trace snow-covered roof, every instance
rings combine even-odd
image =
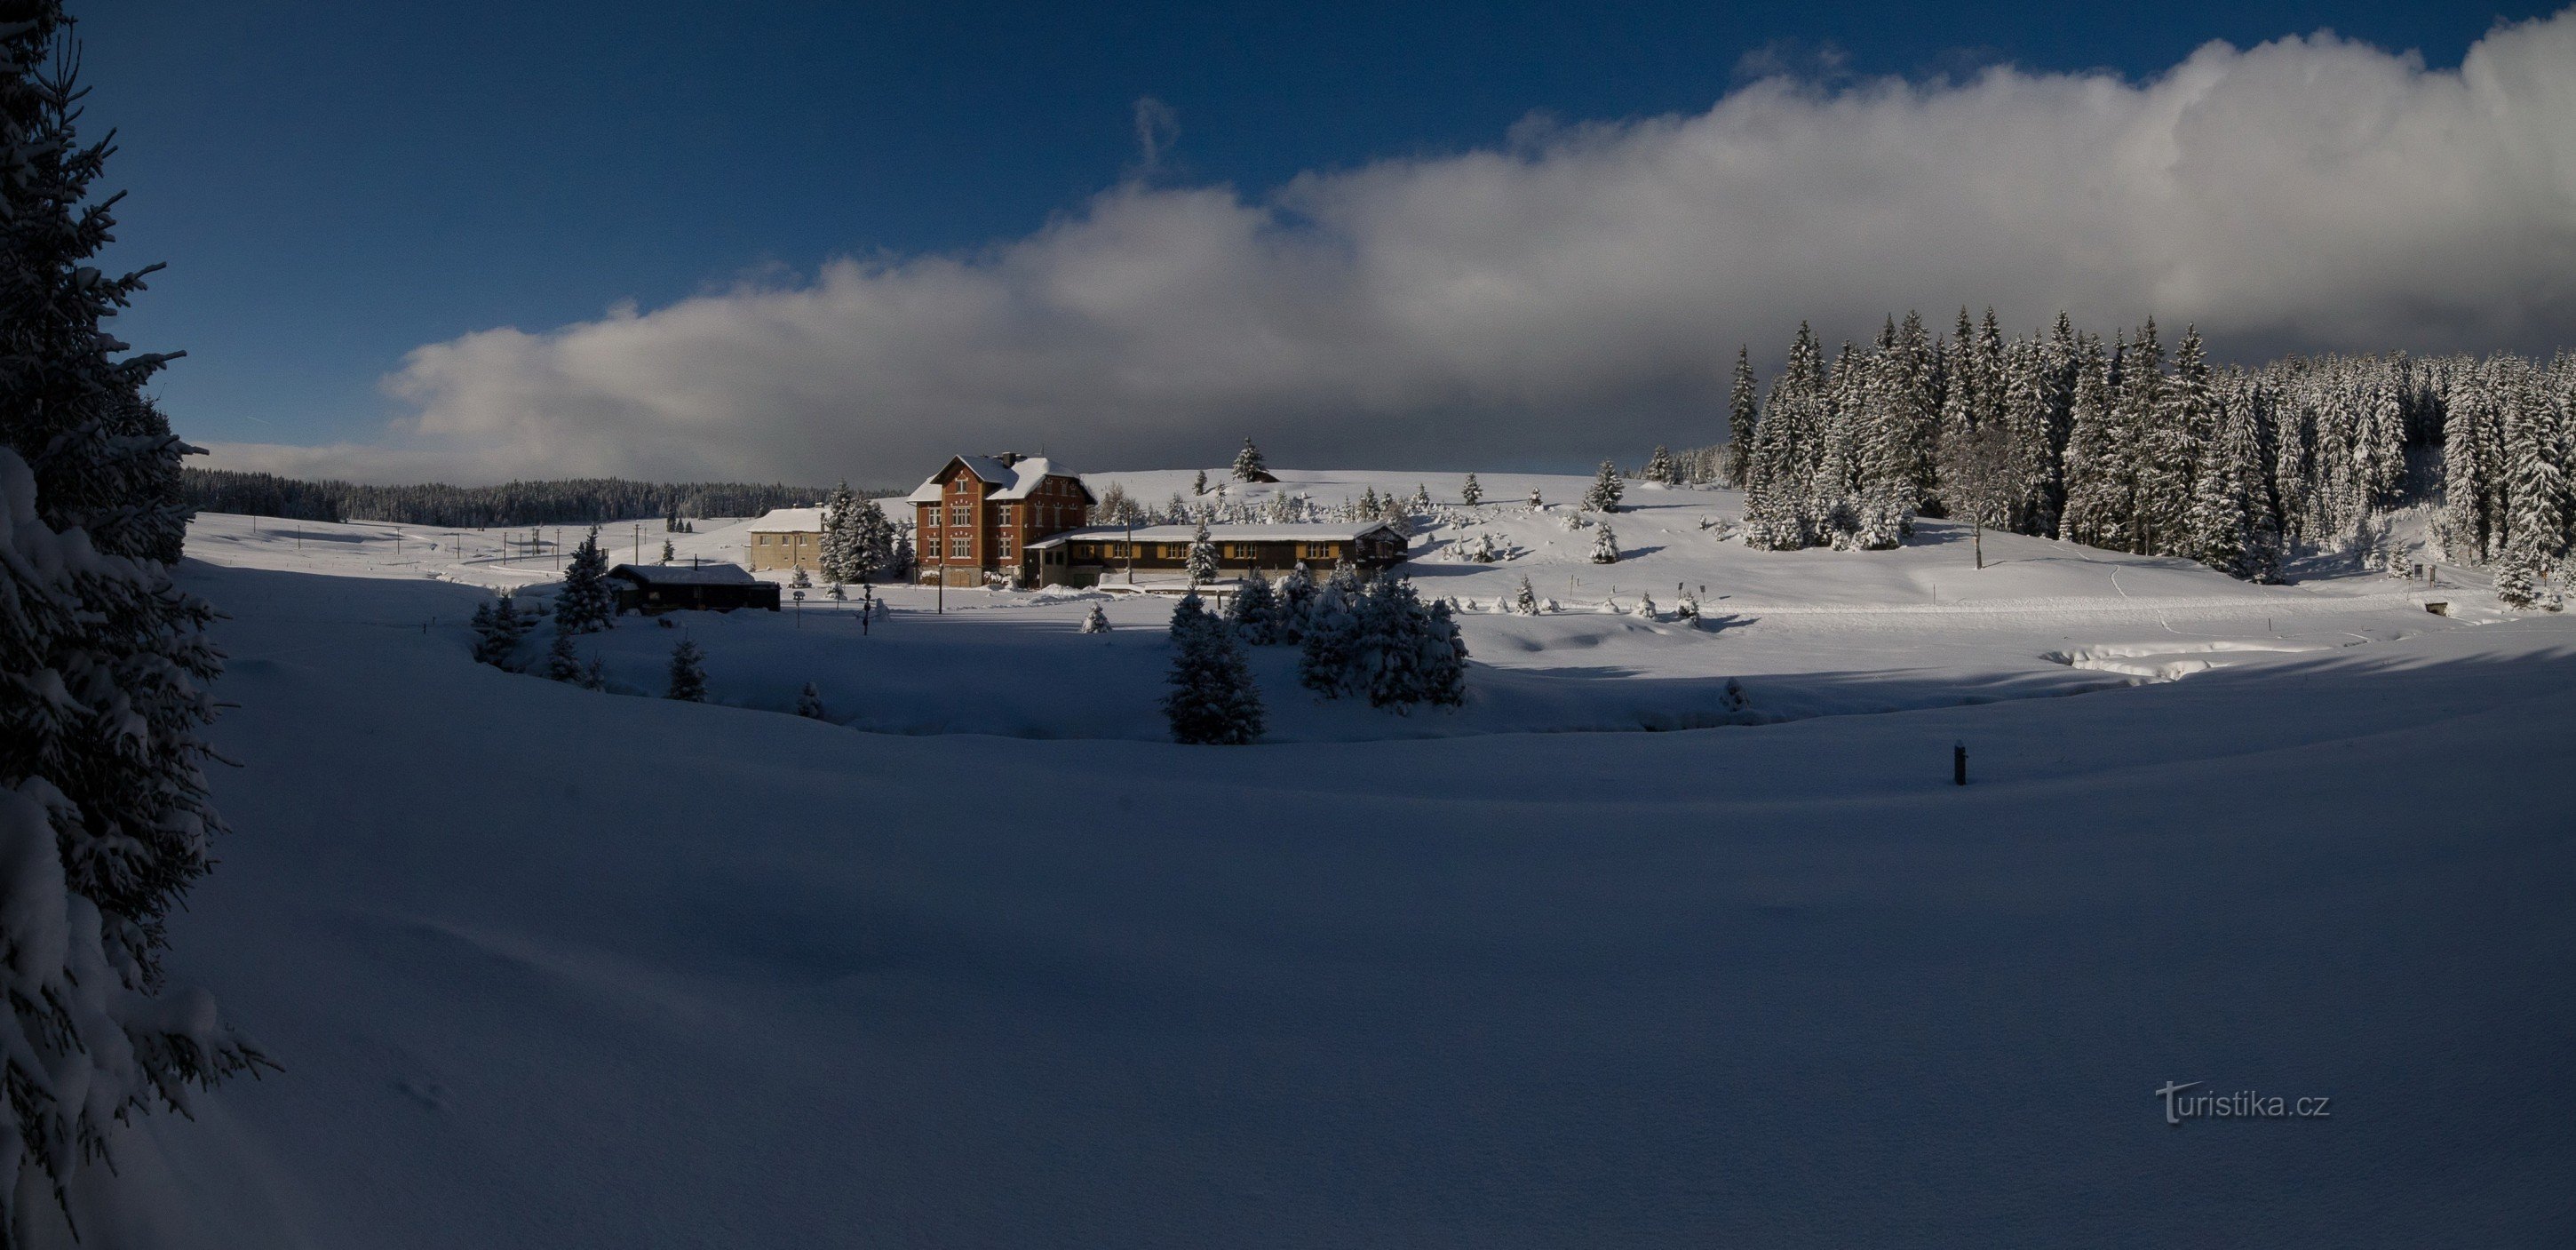
[[[815,507],[771,509],[745,527],[750,532],[803,532],[820,533],[822,526],[823,509]]]
[[[1219,523],[1206,526],[1211,542],[1351,542],[1373,532],[1385,531],[1401,539],[1402,535],[1386,522],[1354,523],[1317,522],[1313,523],[1244,524]],[[1071,540],[1182,543],[1195,541],[1196,525],[1154,525],[1129,528],[1113,526],[1089,527],[1065,531],[1026,545],[1031,549],[1049,548]]]
[[[643,585],[705,585],[754,583],[758,580],[742,567],[731,563],[709,562],[696,565],[645,565],[619,564],[607,576],[629,579]]]
[[[1001,487],[987,496],[993,501],[1010,501],[1028,498],[1048,476],[1072,477],[1080,485],[1079,476],[1071,469],[1043,456],[1017,458],[1016,463],[1007,463],[998,457],[962,455],[951,458],[953,463],[961,463],[980,480]],[[906,499],[912,503],[937,503],[942,496],[940,483],[948,468],[944,463],[940,470],[912,492]]]

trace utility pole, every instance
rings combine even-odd
[[[872,586],[863,580],[862,620],[863,638],[869,634],[875,603],[873,597]]]
[[[641,565],[641,542],[640,523],[635,523],[633,527],[634,533],[634,562]]]

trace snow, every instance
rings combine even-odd
[[[1473,599],[1468,705],[1398,716],[1299,690],[1289,648],[1251,649],[1271,724],[1263,746],[1185,748],[1160,740],[1168,603],[953,590],[881,587],[894,612],[862,636],[853,609],[675,615],[578,640],[610,670],[610,695],[473,665],[463,622],[486,585],[538,582],[545,568],[392,547],[393,528],[200,519],[182,580],[226,609],[222,866],[172,921],[174,975],[207,987],[286,1069],[147,1122],[127,1172],[159,1197],[127,1215],[192,1212],[168,1244],[319,1246],[946,1244],[1048,1246],[2195,1244],[2563,1244],[2576,1226],[2575,1062],[2576,874],[2576,630],[2564,616],[2500,611],[2474,571],[2429,589],[2311,561],[2292,587],[2247,587],[2188,566],[1988,533],[1985,571],[1941,522],[1891,553],[1756,553],[1700,527],[1741,513],[1732,493],[1630,486],[1618,566],[1518,499],[1578,497],[1586,478],[1480,474],[1493,505],[1459,509],[1450,475],[1280,473],[1319,500],[1428,482],[1456,514],[1405,565],[1425,594]],[[2155,1087],[2186,1081],[2334,1100],[2329,1121],[2165,1125]],[[711,705],[648,698],[681,635],[707,650]],[[1595,611],[1680,585],[1706,586],[1700,626]],[[1481,566],[1439,552],[1484,528],[1528,554]],[[1091,477],[1151,501],[1188,482],[1184,471]],[[1494,613],[1524,575],[1568,612]],[[787,715],[809,679],[840,726]],[[715,556],[740,534],[712,524],[674,544]],[[1951,743],[1967,744],[1973,785],[1949,785]]]
[[[743,527],[747,531],[753,533],[817,533],[821,532],[824,509],[820,507],[803,507],[799,508],[777,508],[769,510]]]
[[[1009,501],[1028,498],[1050,475],[1079,476],[1075,471],[1043,456],[1022,456],[1014,463],[1007,463],[996,457],[968,455],[955,458],[982,481],[1000,487],[988,495],[990,501]],[[908,503],[937,503],[942,497],[938,475],[934,474],[905,498]]]
[[[1307,523],[1214,523],[1206,527],[1211,542],[1298,542],[1353,541],[1374,531],[1395,528],[1382,522],[1355,523],[1315,522]],[[1049,548],[1071,540],[1185,543],[1196,540],[1198,525],[1144,525],[1131,528],[1123,526],[1096,526],[1065,531],[1026,545],[1032,550]]]

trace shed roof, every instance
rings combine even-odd
[[[1207,528],[1211,542],[1352,542],[1381,530],[1401,541],[1404,536],[1387,522],[1350,523],[1210,524]],[[1188,525],[1156,525],[1134,527],[1086,527],[1062,532],[1026,545],[1030,550],[1054,547],[1069,541],[1128,541],[1162,543],[1182,543],[1195,541],[1197,527]]]
[[[710,562],[696,565],[646,565],[618,564],[606,576],[632,581],[643,586],[715,585],[757,584],[758,580],[742,567],[731,563]]]

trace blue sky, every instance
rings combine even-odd
[[[121,331],[140,347],[187,349],[159,390],[181,429],[201,441],[291,445],[378,442],[388,418],[417,408],[378,389],[413,349],[501,326],[541,333],[631,302],[647,312],[744,280],[794,286],[834,256],[901,258],[1012,245],[1121,186],[1234,189],[1255,204],[1295,178],[1496,149],[1532,113],[1580,124],[1701,113],[1764,72],[1791,72],[1820,90],[1881,75],[1963,77],[1998,61],[2040,71],[2108,70],[2135,82],[2164,73],[2210,39],[2242,45],[2325,27],[2383,49],[2419,49],[2435,71],[2455,66],[2494,21],[2545,15],[2543,6],[2246,4],[2076,5],[1171,6],[943,6],[377,3],[82,6],[93,126],[122,131],[109,182],[129,190],[117,260],[170,262]],[[1178,132],[1157,169],[1141,169],[1135,102],[1146,96],[1170,106]]]

